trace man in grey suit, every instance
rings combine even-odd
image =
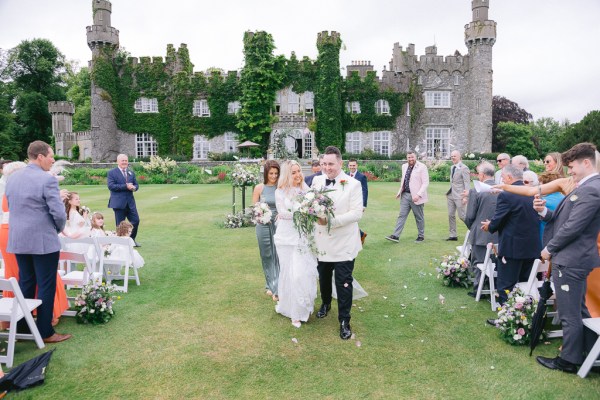
[[[67,217],[64,205],[60,198],[60,194],[56,178],[48,173],[54,162],[54,152],[47,143],[40,141],[33,141],[28,148],[29,163],[27,167],[15,172],[9,177],[6,187],[6,195],[10,212],[8,245],[7,251],[15,254],[19,268],[19,286],[25,298],[34,298],[38,289],[37,298],[43,301],[37,309],[36,325],[45,343],[56,343],[69,339],[72,335],[56,333],[51,324],[53,313],[57,271],[60,249],[58,234],[65,226]],[[27,324],[18,326],[21,330]]]
[[[451,154],[451,159],[453,164],[451,168],[450,188],[446,194],[449,220],[449,237],[445,240],[450,241],[457,241],[456,214],[458,213],[459,218],[464,221],[465,217],[465,206],[462,201],[463,192],[470,189],[470,172],[468,167],[462,163],[460,152],[454,150]]]
[[[467,294],[475,298],[482,270],[474,266],[484,261],[488,243],[498,243],[498,237],[497,233],[491,233],[481,229],[481,222],[487,220],[491,220],[494,215],[498,196],[490,192],[478,192],[474,189],[471,189],[468,194],[468,203],[464,222],[470,230],[468,242],[471,244],[471,265],[475,275],[474,290]],[[494,176],[494,166],[488,162],[481,162],[477,167],[479,181],[491,185],[495,185]]]
[[[537,361],[545,367],[569,373],[577,373],[577,367],[584,361],[584,351],[589,351],[597,337],[590,331],[584,330],[582,319],[591,317],[585,304],[586,280],[591,270],[600,265],[600,257],[598,253],[597,240],[600,229],[600,177],[596,168],[596,147],[590,143],[579,143],[561,155],[563,165],[567,165],[569,173],[577,183],[577,187],[563,199],[553,212],[545,208],[545,201],[536,195],[534,202],[534,208],[547,223],[544,232],[544,248],[541,253],[541,258],[552,262],[553,269],[552,273],[558,307],[558,312],[563,332],[563,341],[560,356],[555,358],[537,357]]]

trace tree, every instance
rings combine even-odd
[[[557,146],[560,151],[565,151],[577,143],[588,142],[595,144],[597,148],[600,147],[600,111],[590,111],[580,122],[569,126],[561,136],[557,140]]]
[[[555,152],[558,148],[556,143],[559,137],[563,135],[569,125],[568,120],[566,120],[562,123],[548,117],[544,117],[537,120],[530,125],[532,133],[532,140],[537,150],[541,157],[550,152]]]
[[[77,72],[70,70],[66,81],[68,89],[67,88],[66,94],[67,100],[73,103],[75,108],[75,113],[73,117],[73,132],[89,130],[91,125],[91,82],[89,70],[86,66]]]
[[[26,155],[26,149],[29,143],[34,140],[41,140],[51,143],[51,117],[48,111],[48,101],[56,101],[65,100],[65,89],[64,85],[66,72],[64,55],[48,40],[44,39],[23,40],[16,48],[9,50],[4,62],[0,64],[2,79],[6,80],[12,92],[12,97],[10,105],[11,111],[15,111],[16,116],[15,121],[18,127],[12,126],[10,137],[15,141],[18,147],[18,156],[23,159]],[[12,110],[13,105],[12,100],[14,100],[14,110]]]
[[[512,155],[523,155],[529,159],[538,159],[540,155],[537,151],[531,139],[532,135],[532,130],[530,125],[520,123],[508,122],[500,122],[497,127],[498,135],[498,139],[506,143],[505,151]]]
[[[49,40],[43,39],[34,39],[30,41],[25,40],[9,52],[7,71],[9,76],[15,83],[18,88],[26,92],[36,92],[44,95],[50,100],[64,100],[64,91],[61,87],[66,72],[65,67],[65,57]]]
[[[505,151],[508,142],[502,140],[507,140],[511,138],[499,139],[497,129],[499,122],[512,122],[524,124],[528,124],[532,120],[533,116],[525,110],[520,108],[518,104],[501,96],[494,96],[492,104],[492,132],[493,136],[492,141],[492,150],[495,152]]]

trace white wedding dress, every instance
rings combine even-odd
[[[282,189],[277,189],[275,195],[278,214],[277,227],[274,237],[274,241],[277,251],[280,267],[278,290],[279,301],[276,306],[276,312],[288,317],[293,321],[307,321],[310,315],[314,310],[314,306],[317,295],[317,278],[318,274],[316,257],[310,251],[305,237],[301,237],[293,225],[292,213],[297,205],[291,198],[299,193],[293,189],[288,195]]]

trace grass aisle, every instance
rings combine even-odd
[[[193,398],[216,399],[242,398],[257,399],[359,398],[376,399],[403,398],[438,399],[490,398],[515,399],[600,399],[600,375],[593,373],[586,379],[543,369],[528,353],[528,348],[510,346],[499,339],[497,331],[484,322],[493,315],[488,302],[477,303],[462,289],[445,288],[436,278],[434,258],[452,252],[457,242],[447,242],[446,184],[431,184],[431,201],[425,206],[426,240],[423,244],[412,243],[417,236],[414,219],[411,215],[398,245],[383,239],[392,232],[398,212],[395,183],[370,183],[369,206],[360,225],[368,234],[365,248],[358,256],[354,275],[370,295],[354,303],[352,325],[357,340],[343,341],[338,338],[337,309],[324,320],[311,319],[298,330],[288,320],[274,312],[274,303],[263,294],[264,279],[253,228],[227,230],[218,226],[231,208],[231,187],[227,185],[145,185],[136,195],[142,221],[138,238],[146,265],[140,270],[141,286],[130,285],[130,290],[115,306],[117,316],[105,326],[78,325],[73,318],[63,317],[57,331],[74,334],[74,339],[48,348],[56,348],[43,386],[15,394],[13,398],[58,399],[94,399]],[[88,186],[71,188],[79,192],[83,203],[95,211],[104,211],[108,227],[113,229],[113,213],[106,208],[108,192],[105,187]],[[16,347],[15,365],[41,353],[31,342],[19,342]],[[554,357],[560,342],[555,340],[549,345],[541,344],[534,354]],[[445,305],[438,301],[439,293],[446,297]],[[462,238],[467,228],[460,226],[459,234]]]

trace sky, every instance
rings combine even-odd
[[[195,72],[215,67],[230,71],[243,68],[243,33],[248,30],[269,32],[274,38],[277,54],[317,57],[316,40],[318,32],[335,30],[340,33],[344,46],[340,54],[341,73],[345,75],[345,66],[356,60],[370,61],[380,77],[384,66],[388,66],[395,42],[406,48],[410,42],[415,44],[415,54],[424,54],[426,46],[437,44],[438,55],[452,55],[457,50],[467,55],[464,39],[464,26],[472,20],[471,0],[360,0],[305,0],[301,1],[248,0],[208,1],[176,0],[112,0],[112,26],[120,31],[120,44],[133,56],[165,56],[167,44],[187,44]],[[538,118],[551,117],[559,121],[579,122],[589,111],[600,109],[600,53],[598,43],[600,36],[600,0],[490,0],[489,18],[497,22],[497,41],[493,48],[494,94],[508,98]],[[92,0],[0,0],[0,49],[11,49],[25,39],[48,38],[70,60],[76,60],[84,67],[92,56],[86,42],[85,26],[92,25]]]

